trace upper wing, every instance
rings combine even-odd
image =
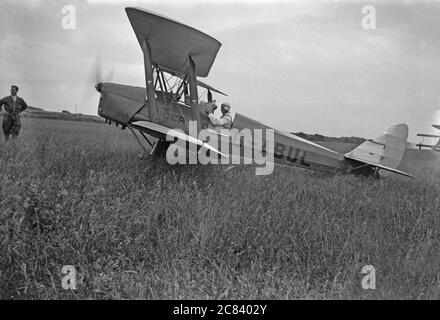
[[[417,134],[417,136],[425,137],[440,138],[440,135],[426,134]]]
[[[165,70],[177,73],[182,73],[189,55],[194,60],[196,68],[196,76],[203,77],[207,76],[221,46],[220,42],[208,35],[191,27],[159,14],[142,9],[134,8],[126,8],[126,12],[141,47],[145,38],[151,48],[153,64],[157,64]]]
[[[141,130],[142,128],[156,132],[168,136],[174,137],[187,142],[194,144],[198,146],[203,147],[223,157],[228,158],[228,156],[210,145],[194,137],[188,135],[178,130],[168,128],[158,124],[146,121],[137,121],[130,124],[135,128]]]

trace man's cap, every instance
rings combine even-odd
[[[229,103],[227,102],[224,103],[223,104],[222,102],[221,107],[228,110],[229,112],[231,108],[231,107]]]

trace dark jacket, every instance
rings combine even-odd
[[[0,111],[3,104],[6,112],[9,113],[15,114],[23,112],[28,106],[25,101],[21,98],[17,96],[15,103],[14,102],[12,96],[8,96],[0,100]]]

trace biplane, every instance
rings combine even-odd
[[[154,12],[137,8],[129,7],[125,9],[143,54],[146,87],[138,87],[106,82],[96,84],[95,88],[101,95],[98,108],[98,114],[105,119],[106,123],[120,125],[123,129],[128,128],[142,148],[152,156],[163,154],[172,144],[167,137],[172,136],[200,149],[204,148],[221,157],[231,157],[231,154],[218,149],[194,135],[190,135],[189,122],[196,122],[198,130],[211,129],[211,124],[206,112],[213,101],[213,95],[226,95],[225,93],[199,80],[208,76],[221,46],[220,42],[212,37],[196,29]],[[406,149],[408,130],[407,124],[398,124],[390,128],[375,139],[366,141],[348,153],[342,154],[334,151],[285,131],[274,129],[274,147],[263,152],[273,154],[274,163],[331,173],[347,173],[377,177],[383,176],[390,172],[410,177],[411,175],[397,169]],[[245,129],[273,129],[240,113],[235,113],[230,134]],[[253,145],[242,145],[235,149],[241,153],[235,157],[244,157],[245,148],[257,148]],[[231,143],[243,144],[243,139],[231,139]],[[201,100],[206,92],[206,101]],[[223,129],[219,135],[225,136]],[[151,147],[151,151],[146,147],[148,143]]]
[[[422,141],[418,144],[415,146],[419,147],[419,151],[420,150],[423,148],[428,148],[434,151],[439,152],[440,152],[440,135],[428,134],[420,134],[420,133],[416,136],[422,137]],[[424,140],[425,138],[429,138],[434,139],[434,144],[428,144],[424,143]],[[436,128],[436,129],[440,130],[440,125],[432,125],[432,127]]]

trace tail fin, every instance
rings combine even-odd
[[[412,176],[404,172],[397,170],[406,149],[408,133],[408,126],[405,124],[399,124],[390,128],[374,140],[370,140],[366,141],[356,148],[344,155],[346,158],[360,162],[369,165],[374,168],[381,169],[411,177]]]

